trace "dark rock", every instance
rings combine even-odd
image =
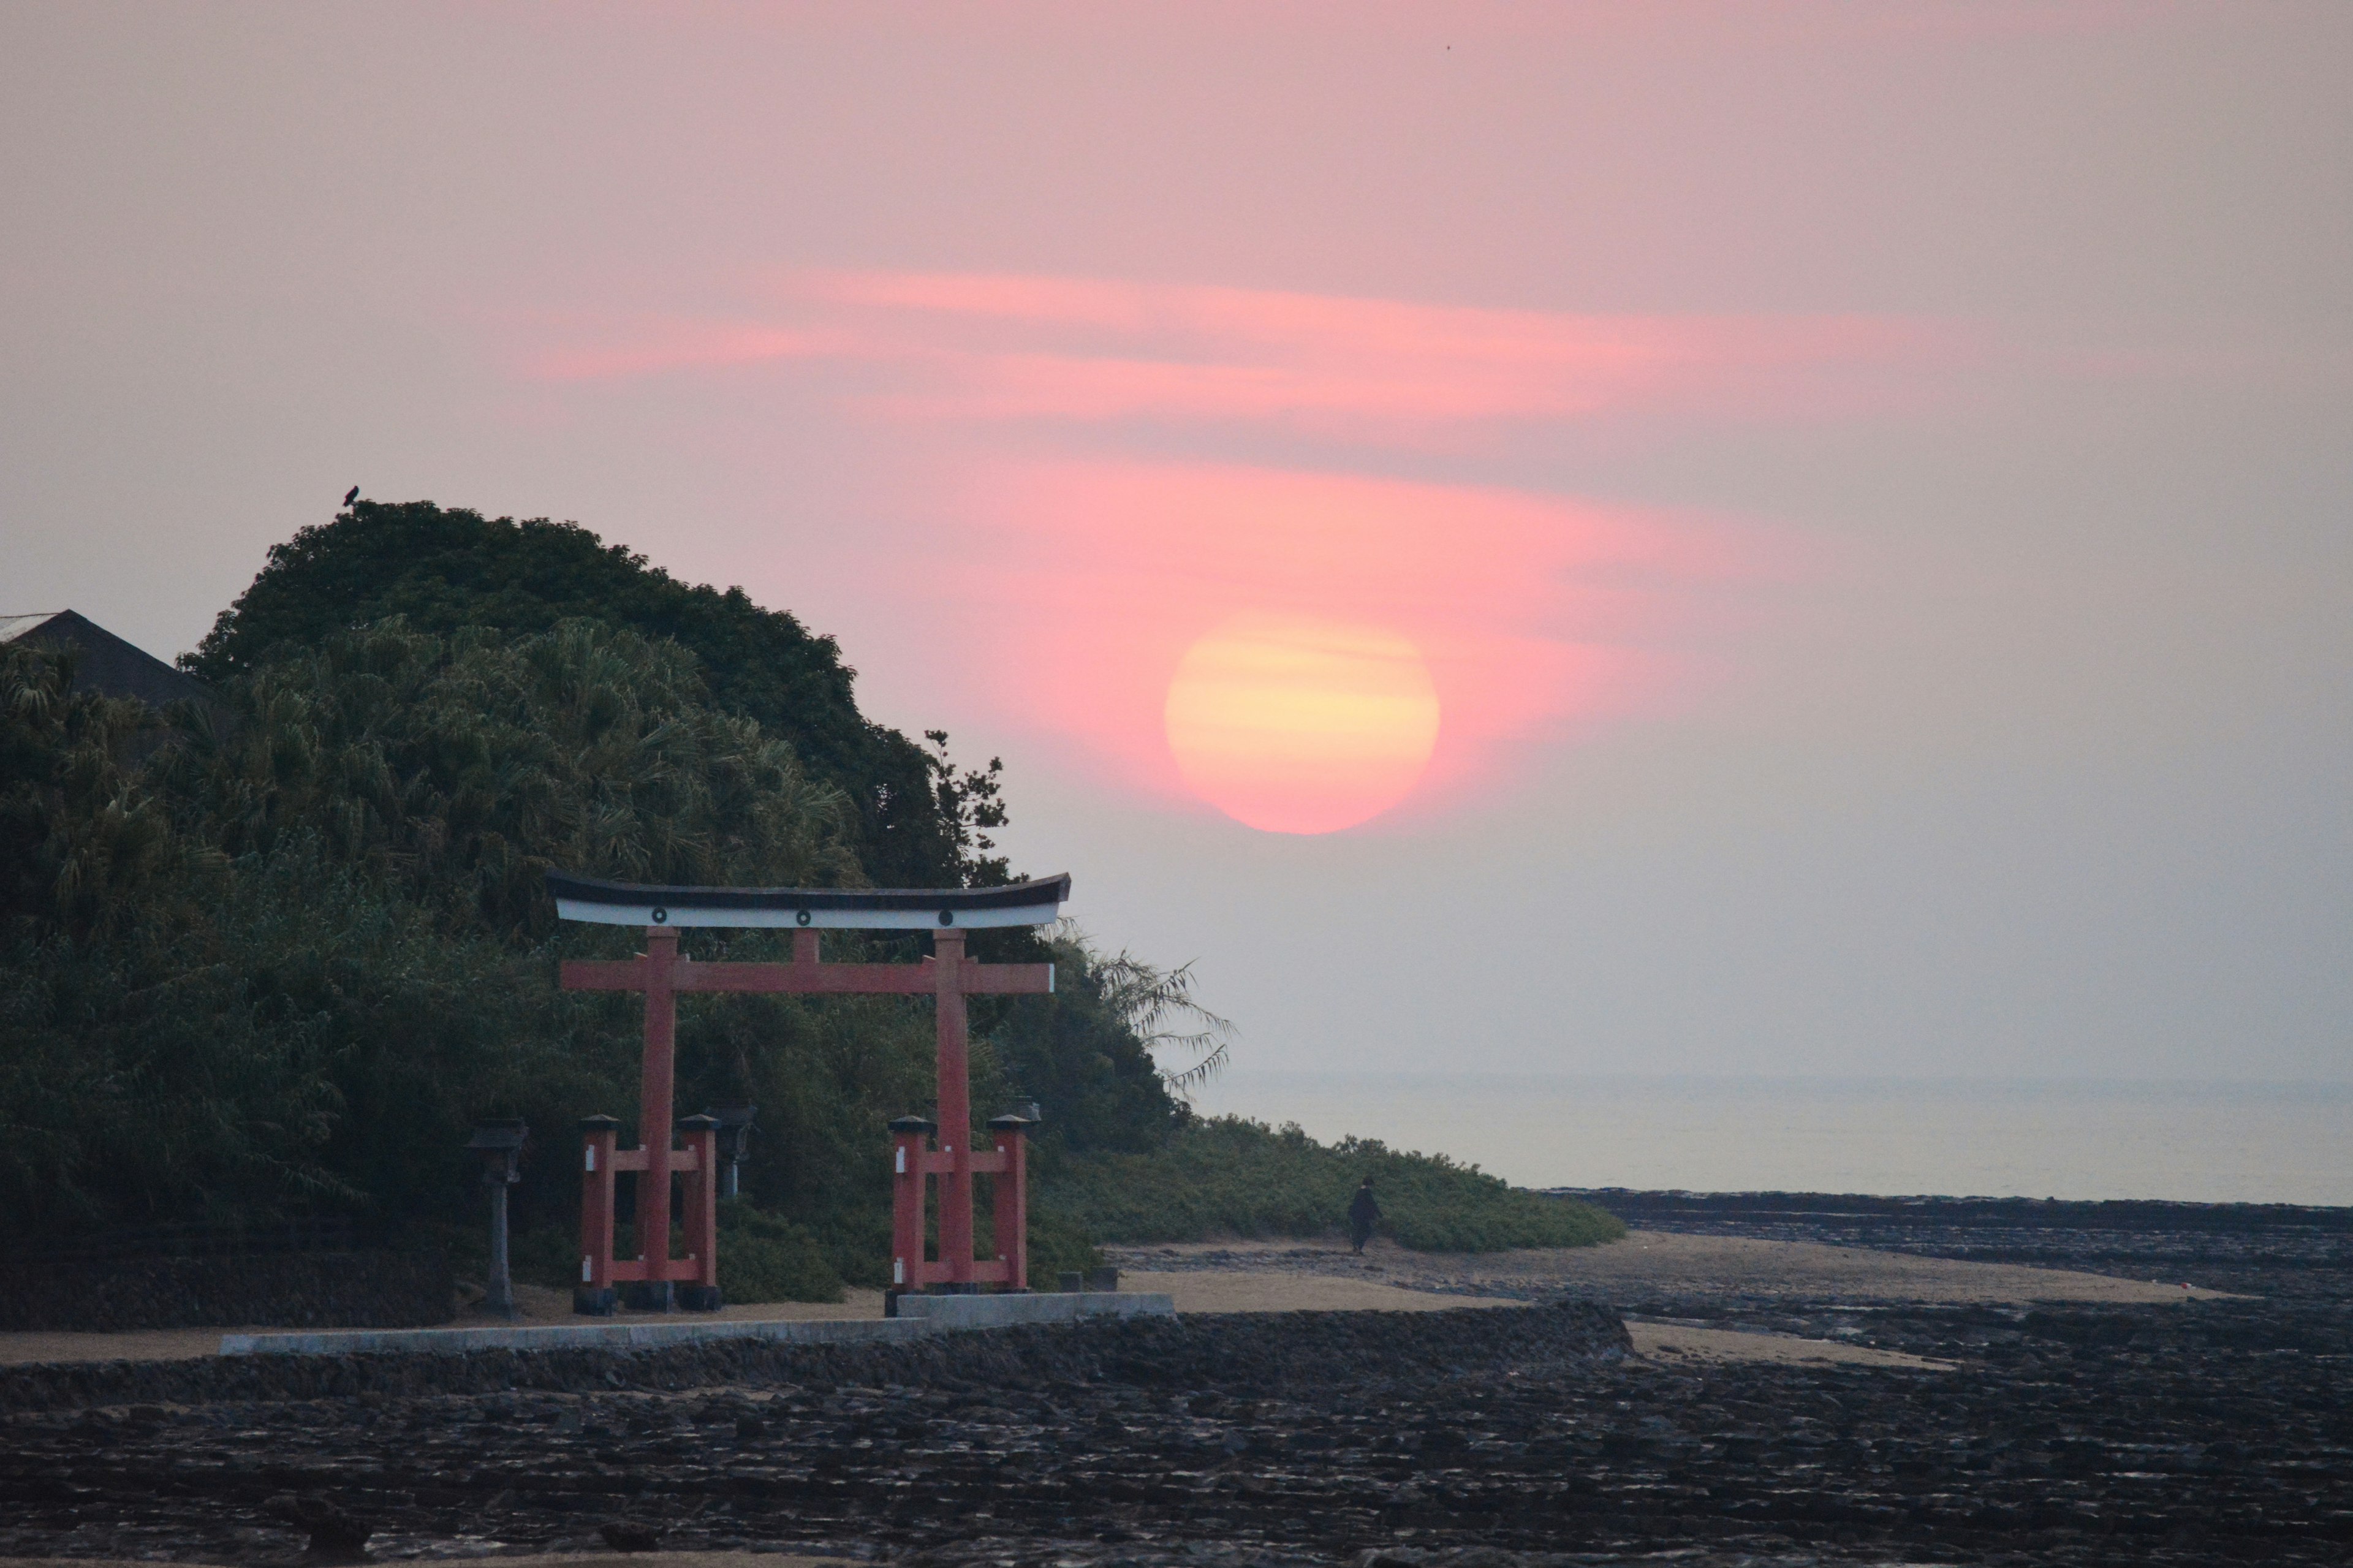
[[[351,1561],[363,1556],[373,1530],[323,1496],[280,1494],[264,1504],[266,1513],[308,1532],[310,1555],[319,1561]]]
[[[598,1526],[598,1534],[607,1543],[617,1551],[627,1552],[654,1551],[660,1543],[662,1532],[658,1527],[636,1521],[614,1521]]]
[[[2200,1568],[2218,1563],[2343,1566],[2353,1537],[2353,1371],[2342,1300],[2315,1288],[2268,1300],[2045,1310],[2030,1333],[2025,1310],[1706,1298],[1663,1303],[1675,1316],[1943,1352],[1957,1367],[1943,1373],[1758,1363],[1659,1366],[1631,1359],[1616,1313],[1593,1304],[1418,1314],[1297,1314],[1012,1331],[898,1345],[786,1346],[738,1342],[665,1350],[454,1357],[263,1358],[1,1370],[0,1556],[114,1555],[249,1562],[269,1554],[267,1497],[325,1492],[374,1523],[380,1554],[451,1556],[494,1538],[512,1552],[553,1550],[618,1514],[669,1551],[841,1549],[945,1568],[1069,1563],[1074,1568],[1243,1568],[1361,1563],[1368,1551],[1398,1568],[1574,1568],[1653,1559],[1684,1568],[1955,1562],[2026,1568]],[[135,1404],[194,1407],[164,1421],[118,1415]]]

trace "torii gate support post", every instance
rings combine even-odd
[[[975,1276],[953,1271],[955,1261],[970,1265],[974,1257],[973,1180],[975,1169],[969,1096],[967,1011],[961,985],[965,942],[961,934],[944,931],[934,938],[938,985],[936,1005],[936,1116],[943,1131],[942,1152],[949,1158],[944,1179],[937,1234],[941,1262],[952,1265],[948,1279],[969,1286]]]
[[[937,1130],[936,1122],[918,1116],[905,1116],[889,1122],[893,1146],[892,1178],[893,1208],[892,1289],[913,1289],[921,1279],[925,1258],[926,1178],[932,1167],[931,1137]]]
[[[671,984],[677,958],[678,934],[674,930],[658,929],[648,931],[638,1143],[645,1161],[638,1183],[635,1228],[640,1260],[649,1265],[641,1304],[659,1310],[672,1305],[669,1278],[670,1247],[675,1044],[675,994]]]
[[[638,1285],[637,1305],[663,1311],[677,1304],[705,1311],[718,1309],[715,1185],[717,1121],[704,1115],[675,1124],[685,1135],[685,1148],[673,1147],[675,1013],[678,936],[674,930],[653,928],[648,933],[646,956],[632,966],[632,985],[646,994],[638,1149],[618,1150],[617,1121],[594,1116],[584,1122],[582,1277],[575,1292],[575,1310],[591,1315],[608,1315],[616,1305],[617,1281]],[[624,1171],[638,1174],[635,1226],[639,1256],[632,1261],[613,1258],[617,1175]],[[672,1175],[683,1175],[689,1256],[676,1260],[670,1256]]]
[[[582,1259],[580,1281],[575,1288],[575,1311],[590,1315],[610,1315],[617,1305],[613,1276],[616,1213],[618,1120],[600,1113],[582,1120],[585,1146],[582,1204]]]
[[[924,1258],[927,1210],[926,1176],[951,1174],[955,1156],[929,1146],[939,1124],[920,1116],[901,1117],[889,1123],[893,1147],[892,1172],[893,1208],[892,1290],[918,1290],[927,1284],[945,1284],[951,1290],[968,1289],[976,1282],[997,1282],[1016,1292],[1029,1289],[1026,1250],[1028,1209],[1026,1142],[1029,1118],[1005,1114],[987,1123],[994,1151],[972,1156],[973,1171],[997,1178],[991,1199],[995,1261],[973,1263],[968,1274],[959,1275],[951,1265],[957,1257],[971,1257],[970,1247],[958,1255],[944,1241],[946,1194],[943,1194],[943,1254],[937,1262]]]
[[[999,1255],[1010,1266],[1009,1289],[1019,1291],[1029,1290],[1026,1253],[1028,1206],[1026,1160],[1026,1135],[1030,1123],[1029,1118],[1009,1114],[992,1119],[987,1125],[996,1142],[996,1154],[1005,1162],[1004,1174],[993,1194],[992,1223]],[[1008,1236],[1013,1238],[1008,1249]]]
[[[962,933],[944,931],[934,934],[937,1122],[910,1116],[893,1121],[893,1289],[906,1290],[939,1284],[955,1292],[990,1283],[1026,1291],[1026,1118],[1002,1117],[990,1121],[994,1148],[985,1152],[973,1147],[969,1087],[967,994],[977,990],[1051,989],[1021,984],[990,984],[983,980],[993,972],[1008,977],[1040,966],[982,965],[965,959]],[[974,1177],[995,1176],[992,1213],[995,1258],[987,1261],[975,1258]],[[937,1261],[924,1258],[925,1175],[941,1177]],[[943,1140],[935,1152],[925,1146],[934,1131]]]

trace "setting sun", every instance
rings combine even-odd
[[[1274,832],[1317,835],[1357,825],[1398,805],[1411,792],[1429,762],[1439,730],[1440,705],[1426,663],[1412,642],[1378,629],[1301,619],[1255,617],[1229,623],[1194,644],[1180,661],[1169,686],[1165,714],[1168,743],[1187,784],[1201,798],[1250,826]]]

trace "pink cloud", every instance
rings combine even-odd
[[[1084,424],[1149,422],[1264,426],[1388,441],[1456,440],[1473,427],[1574,420],[1616,410],[1690,409],[1773,419],[1887,405],[1898,374],[1967,352],[1953,331],[1918,321],[1863,316],[1615,316],[1478,308],[1216,287],[977,274],[833,273],[795,275],[779,286],[768,309],[730,320],[649,319],[600,325],[554,324],[565,342],[522,350],[518,368],[541,380],[599,380],[779,363],[856,362],[888,373],[861,405],[884,417]]]

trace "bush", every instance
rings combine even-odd
[[[580,1283],[581,1253],[577,1228],[549,1226],[514,1233],[510,1239],[510,1269],[514,1281],[569,1291]],[[478,1249],[486,1256],[486,1245]]]
[[[1103,1266],[1103,1253],[1082,1227],[1062,1215],[1033,1206],[1029,1224],[1029,1278],[1032,1290],[1056,1289],[1056,1277],[1062,1272],[1081,1272]]]
[[[805,1226],[757,1209],[743,1200],[729,1200],[720,1205],[719,1272],[722,1299],[731,1304],[783,1301],[839,1302],[843,1299],[844,1282],[813,1234]]]
[[[1099,1241],[1139,1243],[1200,1240],[1215,1236],[1314,1237],[1340,1232],[1355,1186],[1368,1176],[1383,1211],[1379,1232],[1415,1250],[1482,1252],[1519,1247],[1585,1246],[1621,1238],[1626,1229],[1617,1219],[1588,1205],[1525,1192],[1446,1156],[1395,1152],[1377,1141],[1349,1138],[1329,1145],[1318,1143],[1293,1123],[1275,1130],[1261,1122],[1229,1117],[1188,1123],[1151,1153],[1103,1155],[1067,1162],[1040,1196],[1039,1207]]]

